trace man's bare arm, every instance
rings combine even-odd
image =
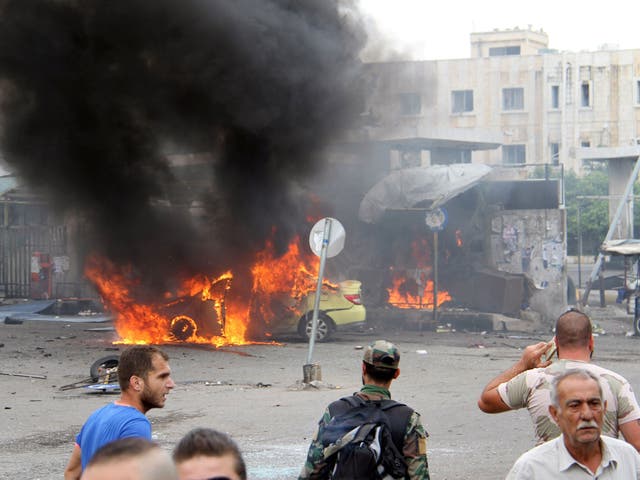
[[[636,420],[619,425],[619,431],[623,434],[624,438],[627,442],[633,446],[640,452],[640,420]]]
[[[73,451],[69,461],[65,469],[64,476],[64,480],[79,480],[81,476],[82,471],[81,458],[81,451],[80,446],[76,444]]]
[[[478,401],[478,406],[484,413],[498,413],[510,410],[510,408],[502,399],[498,391],[499,385],[510,380],[519,374],[527,370],[538,367],[544,367],[550,364],[550,361],[541,362],[541,358],[549,346],[547,342],[540,342],[540,343],[526,347],[520,359],[512,366],[497,376],[488,383],[484,389]]]

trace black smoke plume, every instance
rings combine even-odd
[[[0,74],[1,146],[4,159],[28,184],[44,191],[57,210],[78,214],[85,223],[85,238],[91,250],[100,252],[117,263],[130,263],[156,292],[166,289],[169,279],[199,272],[209,274],[240,265],[247,253],[261,248],[275,226],[277,247],[281,249],[304,223],[303,201],[295,193],[296,182],[322,167],[322,148],[342,133],[360,111],[362,87],[359,54],[366,37],[355,19],[354,5],[326,0],[5,0],[0,3]],[[167,159],[168,154],[198,153],[205,161],[188,180],[176,175]],[[186,207],[197,199],[208,213],[205,229],[196,229]]]

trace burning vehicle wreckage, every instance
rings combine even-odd
[[[135,300],[131,293],[135,286],[128,269],[120,269],[104,258],[92,257],[86,266],[86,275],[93,282],[107,307],[113,314],[115,327],[123,343],[184,343],[207,344],[215,346],[238,345],[273,340],[274,335],[289,336],[293,334],[305,339],[310,338],[318,270],[318,260],[311,252],[303,253],[299,237],[295,237],[283,255],[276,256],[270,244],[256,255],[256,260],[251,269],[252,284],[251,293],[234,291],[234,275],[229,271],[212,279],[202,275],[185,280],[175,294],[167,293],[162,301],[143,303]],[[366,321],[366,310],[361,301],[361,282],[357,280],[345,280],[335,284],[324,279],[320,298],[316,340],[327,341],[337,330],[361,328]]]

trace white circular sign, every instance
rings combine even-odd
[[[321,256],[323,241],[325,234],[325,228],[330,229],[327,245],[326,257],[331,258],[339,254],[344,247],[346,233],[344,227],[337,219],[326,217],[318,221],[312,228],[309,237],[309,242],[311,249],[316,256]]]

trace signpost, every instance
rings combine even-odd
[[[314,254],[320,257],[320,261],[313,312],[312,323],[312,329],[309,341],[309,349],[307,358],[307,362],[303,367],[303,382],[308,384],[312,380],[321,380],[321,372],[319,364],[312,364],[312,358],[317,332],[317,328],[319,308],[325,266],[327,258],[331,258],[339,254],[344,247],[345,237],[345,231],[343,226],[337,219],[326,217],[317,222],[312,228],[310,233],[309,240],[310,247]]]
[[[433,245],[434,254],[433,255],[433,303],[433,318],[434,324],[437,324],[438,306],[438,232],[443,230],[447,223],[448,218],[446,210],[441,207],[426,211],[425,222],[426,224],[433,233],[434,238]]]

